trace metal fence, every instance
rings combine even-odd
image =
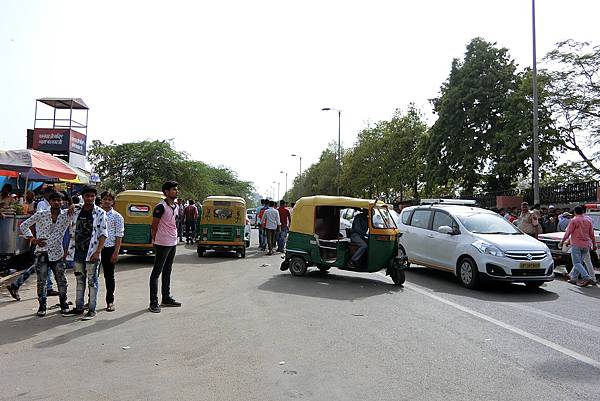
[[[540,187],[540,202],[543,206],[552,204],[559,205],[596,201],[597,197],[597,189],[600,185],[600,181],[589,181],[587,182],[573,183],[544,187]],[[522,196],[523,200],[533,204],[533,192],[531,188],[523,191],[515,190],[511,190],[478,194],[468,198],[477,200],[482,207],[490,208],[496,206],[496,196]]]

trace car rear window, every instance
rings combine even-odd
[[[426,229],[429,227],[429,223],[431,215],[431,211],[429,210],[415,210],[412,216],[411,223],[410,225],[418,228],[422,228]]]

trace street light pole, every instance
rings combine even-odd
[[[295,154],[291,154],[292,157],[299,157],[299,175],[302,175],[302,157],[299,155]]]
[[[533,185],[534,205],[540,203],[539,178],[539,149],[538,104],[537,81],[536,41],[535,12],[535,0],[532,0],[532,27],[533,49],[532,89],[533,91],[533,152],[532,165]]]
[[[281,171],[280,170],[280,174],[285,174],[285,188],[284,197],[285,195],[286,193],[287,195],[287,187],[288,177],[287,172]]]
[[[333,108],[326,107],[321,109],[323,110],[321,111],[337,111],[338,115],[338,139],[337,160],[337,194],[339,197],[340,193],[340,178],[341,156],[341,110]]]

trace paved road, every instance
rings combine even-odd
[[[23,302],[11,302],[4,288],[0,294],[0,400],[299,400],[600,400],[600,288],[580,289],[558,280],[532,292],[521,285],[491,286],[476,292],[459,287],[450,275],[423,269],[410,270],[404,288],[394,286],[389,278],[378,274],[355,274],[334,269],[328,273],[313,271],[300,278],[279,271],[280,256],[267,257],[252,249],[244,260],[218,254],[199,259],[191,247],[179,246],[172,281],[173,294],[185,307],[166,309],[159,315],[147,312],[147,283],[151,260],[124,256],[118,267],[116,313],[100,312],[96,319],[87,322],[61,317],[55,309],[42,319],[35,317],[34,280],[22,289]],[[69,292],[73,298],[75,283],[71,274]]]

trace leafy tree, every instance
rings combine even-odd
[[[479,185],[486,174],[491,174],[496,161],[490,157],[498,140],[502,140],[503,126],[506,122],[507,98],[518,89],[515,61],[510,59],[507,48],[501,48],[480,38],[475,38],[467,46],[464,60],[453,60],[449,77],[441,88],[441,96],[432,100],[438,119],[431,128],[426,155],[430,190],[433,185],[446,185],[450,179],[458,182],[465,193],[472,194]]]
[[[593,172],[600,175],[600,169],[597,163],[600,156],[597,152],[591,155],[586,149],[587,146],[597,146],[600,142],[600,45],[593,46],[587,42],[578,42],[571,39],[557,44],[555,49],[547,54],[545,60],[550,78],[548,100],[549,106],[554,115],[557,126],[568,150],[575,151]]]

